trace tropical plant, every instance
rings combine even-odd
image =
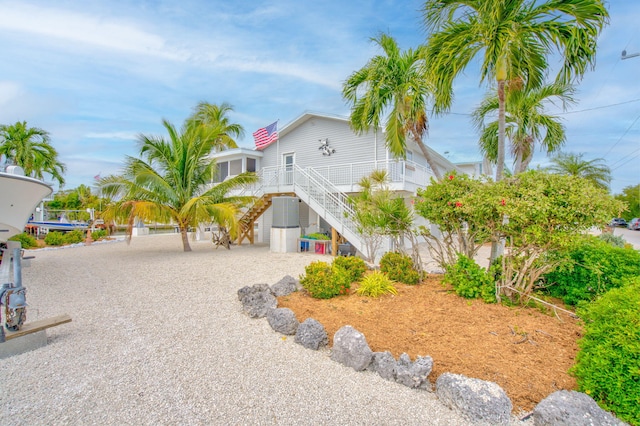
[[[394,38],[386,34],[370,39],[383,50],[384,54],[375,56],[362,68],[352,73],[344,83],[342,93],[345,100],[352,105],[350,119],[352,128],[359,133],[368,132],[372,126],[376,133],[387,112],[385,130],[386,144],[390,152],[397,157],[405,158],[407,149],[406,139],[408,135],[418,146],[437,179],[441,178],[441,173],[432,155],[422,140],[428,131],[427,102],[432,90],[423,73],[424,59],[424,46],[402,52]]]
[[[363,259],[355,256],[349,256],[345,257],[341,256],[337,256],[333,261],[332,266],[341,268],[347,271],[350,275],[350,282],[359,281],[362,277],[366,271],[366,265]]]
[[[609,167],[603,164],[604,160],[600,158],[592,160],[583,160],[583,154],[560,153],[551,159],[551,165],[545,169],[552,173],[564,175],[577,176],[589,180],[598,187],[603,189],[608,190],[608,186],[611,179],[611,173]]]
[[[191,251],[187,233],[188,229],[202,223],[214,222],[228,230],[232,238],[236,236],[238,225],[237,213],[240,207],[252,201],[253,197],[228,195],[232,189],[258,180],[254,173],[243,173],[214,186],[207,185],[217,165],[209,154],[224,138],[217,137],[215,132],[205,131],[202,126],[194,126],[194,118],[188,118],[180,131],[164,119],[163,125],[168,134],[168,138],[139,135],[140,158],[127,156],[122,174],[101,178],[99,185],[103,194],[116,200],[106,208],[103,216],[106,221],[116,218],[126,219],[130,236],[135,220],[150,220],[167,223],[171,220],[176,224],[181,234],[184,251]]]
[[[8,239],[11,241],[17,241],[21,243],[21,247],[25,249],[27,249],[37,247],[37,242],[36,238],[29,234],[22,232],[24,233],[17,234]]]
[[[544,113],[545,106],[556,101],[560,101],[564,107],[568,103],[574,102],[572,96],[574,89],[568,85],[557,83],[526,90],[508,85],[506,91],[505,118],[505,133],[511,144],[511,152],[514,159],[514,174],[520,173],[526,170],[532,159],[536,143],[549,154],[558,150],[564,143],[566,139],[564,127],[559,117]],[[473,113],[473,120],[476,127],[481,133],[480,142],[480,148],[484,155],[493,162],[497,161],[498,138],[498,130],[499,124],[497,120],[486,123],[487,118],[495,116],[499,108],[498,96],[489,95]]]
[[[383,236],[390,236],[393,240],[393,244],[397,250],[404,251],[404,242],[408,239],[411,245],[411,255],[415,266],[420,272],[422,267],[416,232],[412,229],[414,218],[413,213],[403,198],[399,196],[389,189],[386,171],[382,170],[375,170],[368,176],[363,177],[359,183],[361,191],[358,195],[351,198],[351,202],[354,207],[353,219],[356,224],[358,232],[362,235],[365,242],[367,259],[370,263],[375,261],[376,254],[381,246]]]
[[[562,54],[563,63],[556,80],[565,84],[582,76],[589,67],[595,64],[596,40],[604,25],[608,23],[608,13],[602,0],[513,0],[509,1],[459,0],[426,0],[423,9],[424,21],[428,36],[425,65],[429,68],[428,78],[435,85],[434,112],[439,113],[447,111],[451,106],[453,98],[453,83],[457,76],[464,71],[473,59],[480,56],[481,83],[487,81],[497,89],[498,106],[498,139],[496,161],[496,182],[503,178],[505,152],[505,86],[508,82],[521,83],[527,91],[542,85],[548,69],[547,56],[556,53]]]
[[[583,338],[578,341],[580,349],[576,357],[576,364],[570,372],[577,378],[579,390],[593,397],[603,409],[614,412],[618,418],[633,425],[640,425],[640,278],[636,277],[629,280],[623,287],[611,290],[594,302],[582,305],[577,314],[585,321]]]
[[[380,271],[373,271],[362,279],[356,292],[360,295],[372,297],[378,297],[385,294],[397,295],[397,290],[394,285],[394,281],[388,277],[388,275]]]
[[[49,133],[42,129],[34,127],[28,127],[26,121],[22,121],[11,125],[0,125],[0,158],[3,154],[8,162],[12,162],[23,168],[26,175],[40,179],[44,179],[44,173],[50,174],[54,180],[58,181],[61,187],[65,182],[63,175],[66,169],[65,165],[59,161],[57,151],[50,143]]]

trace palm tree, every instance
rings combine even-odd
[[[558,150],[564,143],[566,139],[564,127],[557,116],[543,113],[547,103],[559,99],[563,105],[574,102],[573,97],[574,90],[572,86],[556,83],[528,90],[523,90],[518,87],[508,87],[506,93],[505,124],[505,133],[511,144],[511,149],[514,160],[514,173],[518,174],[526,170],[532,159],[536,142],[548,153],[552,153]],[[498,97],[494,95],[485,98],[479,107],[472,114],[473,120],[477,129],[481,131],[480,144],[481,150],[486,157],[495,162],[497,158],[498,138],[498,129],[499,125],[497,120],[491,122],[485,126],[486,118],[495,114],[499,108]]]
[[[546,171],[556,174],[565,175],[569,175],[581,177],[590,181],[596,186],[608,191],[608,186],[611,179],[611,172],[609,167],[603,164],[604,160],[599,158],[588,161],[582,159],[584,154],[560,153],[551,159],[552,165],[546,168]]]
[[[426,110],[427,99],[431,92],[430,86],[424,78],[423,65],[424,47],[419,47],[415,50],[409,49],[403,52],[399,48],[397,43],[390,35],[382,34],[375,38],[370,39],[382,48],[384,55],[376,55],[361,69],[352,73],[343,85],[342,97],[352,105],[350,119],[352,128],[360,134],[368,131],[372,126],[377,131],[384,114],[388,111],[386,123],[386,145],[393,156],[405,158],[406,154],[406,136],[409,135],[419,147],[437,179],[442,177],[433,157],[422,140],[428,129],[428,120]]]
[[[423,9],[425,26],[429,34],[426,60],[430,76],[436,86],[434,109],[437,114],[450,109],[453,97],[452,88],[454,80],[469,64],[475,57],[480,56],[481,82],[495,82],[498,101],[498,132],[496,181],[501,181],[504,169],[505,147],[505,84],[509,82],[522,81],[526,91],[541,86],[548,68],[547,56],[556,53],[562,54],[563,62],[556,81],[567,83],[582,76],[588,67],[594,65],[597,38],[604,25],[608,23],[608,13],[602,0],[427,0]]]
[[[233,107],[229,104],[224,102],[220,105],[204,102],[200,102],[196,107],[193,114],[188,121],[188,125],[195,131],[209,132],[211,137],[215,138],[215,145],[214,149],[218,151],[230,148],[238,148],[234,138],[242,138],[244,135],[244,128],[239,124],[230,122],[227,114],[233,111]],[[209,137],[205,135],[202,137],[206,139]]]
[[[163,120],[163,124],[168,134],[168,139],[139,135],[140,158],[127,157],[122,175],[116,176],[109,176],[102,179],[99,184],[103,194],[118,200],[107,208],[104,215],[106,220],[127,217],[130,235],[135,219],[162,221],[167,222],[172,219],[177,225],[181,234],[184,251],[191,251],[187,234],[189,227],[194,227],[199,224],[213,221],[227,228],[233,237],[237,229],[237,214],[240,206],[251,201],[253,197],[231,197],[227,195],[230,190],[239,186],[255,182],[258,178],[252,173],[241,174],[213,187],[207,185],[217,163],[209,155],[211,151],[219,147],[224,138],[209,132],[195,131],[190,127],[192,122],[190,117],[179,132],[169,121]]]
[[[48,173],[63,186],[65,181],[62,175],[66,170],[65,165],[58,160],[58,153],[50,143],[49,133],[42,129],[34,127],[28,127],[26,121],[22,121],[11,125],[0,125],[0,158],[3,154],[9,162],[12,162],[24,169],[26,175],[40,179],[44,178],[44,173]]]

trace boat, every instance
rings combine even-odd
[[[4,167],[0,171],[0,242],[5,242],[13,236],[23,232],[30,217],[42,199],[49,195],[53,192],[53,188],[49,185],[40,180],[33,178],[24,175],[24,170],[18,166],[9,165]]]
[[[87,222],[77,221],[69,221],[64,214],[62,215],[59,220],[53,221],[42,221],[28,220],[27,227],[38,228],[40,232],[45,233],[52,231],[57,231],[64,232],[76,230],[80,230],[84,231],[88,229],[89,225]]]

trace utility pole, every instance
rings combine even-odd
[[[640,56],[640,53],[637,53],[627,54],[627,51],[625,50],[623,50],[621,56],[621,58],[622,60],[631,58]]]

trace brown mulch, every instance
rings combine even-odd
[[[449,372],[495,382],[503,388],[511,399],[516,413],[531,410],[537,403],[556,390],[577,388],[575,379],[568,374],[578,350],[576,342],[583,332],[578,320],[560,312],[556,315],[533,308],[512,307],[461,298],[442,286],[439,275],[433,275],[418,286],[397,284],[398,294],[373,298],[356,295],[353,287],[351,294],[326,300],[313,299],[304,290],[279,298],[277,306],[291,308],[300,322],[312,317],[323,324],[329,336],[331,347],[333,335],[341,326],[350,325],[364,334],[372,351],[390,351],[396,358],[404,352],[412,358],[429,355],[434,359],[434,368],[429,378],[433,383],[441,373]]]

